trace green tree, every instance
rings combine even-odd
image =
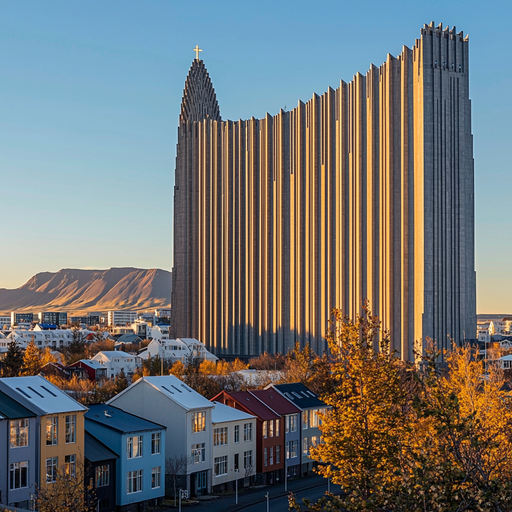
[[[115,378],[114,392],[117,394],[121,392],[128,387],[129,384],[126,376],[123,370],[121,369],[119,373]]]
[[[3,360],[3,364],[2,377],[14,377],[19,375],[23,364],[23,354],[22,350],[14,338],[12,341],[8,343],[8,349],[6,354]]]

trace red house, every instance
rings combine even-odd
[[[87,373],[89,380],[94,382],[97,381],[102,380],[107,378],[107,371],[106,367],[97,362],[92,360],[82,359],[69,366],[83,368]]]
[[[223,391],[210,400],[216,401],[253,415],[257,417],[256,428],[256,472],[263,476],[263,483],[270,484],[276,483],[284,478],[284,463],[285,459],[284,444],[284,427],[283,418],[256,396],[254,391],[227,392]]]

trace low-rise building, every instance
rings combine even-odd
[[[100,441],[117,455],[116,464],[116,500],[117,510],[124,512],[139,510],[146,505],[156,505],[165,494],[165,427],[132,414],[110,405],[99,404],[90,406],[85,416],[85,431]]]
[[[320,429],[322,415],[326,414],[328,407],[318,396],[318,395],[301,383],[290,383],[288,384],[272,384],[267,387],[275,390],[301,410],[301,418],[299,422],[299,430],[301,433],[301,447],[300,445],[302,467],[301,468],[301,474],[304,475],[312,471],[313,467],[316,462],[310,458],[310,448],[320,443],[322,433]]]
[[[0,465],[0,504],[33,510],[33,498],[37,489],[36,484],[37,480],[39,459],[37,415],[4,393],[0,391],[0,444],[1,448]]]
[[[38,488],[45,487],[55,482],[60,468],[72,473],[76,471],[77,465],[83,463],[84,447],[84,414],[87,408],[77,402],[64,392],[40,376],[0,378],[0,391],[19,403],[32,412],[36,414],[38,438],[36,442],[39,449],[39,466],[33,477]]]
[[[44,312],[38,312],[38,319],[39,323],[44,324],[51,324],[59,326],[67,325],[68,320],[68,316],[66,312],[53,312],[48,311]]]
[[[193,495],[201,495],[210,492],[212,481],[212,410],[215,406],[204,397],[192,389],[176,377],[170,375],[155,377],[142,377],[107,403],[131,413],[145,418],[167,427],[166,458],[176,460],[180,459],[186,461],[186,473],[182,485]]]
[[[132,376],[138,369],[142,367],[142,359],[136,355],[131,354],[121,351],[101,351],[91,359],[101,364],[107,369],[107,378],[113,379],[123,371],[128,378]]]
[[[138,354],[145,359],[149,357],[161,357],[172,362],[180,361],[184,363],[196,358],[202,361],[205,360],[215,362],[219,359],[215,355],[210,353],[202,343],[195,339],[187,338],[180,338],[176,339],[170,339],[152,340],[148,345],[146,349]]]
[[[87,374],[89,381],[95,382],[103,380],[107,378],[107,367],[99,362],[94,360],[87,359],[83,359],[74,363],[70,366],[84,369]]]
[[[20,323],[23,324],[30,324],[34,321],[34,317],[33,313],[23,312],[18,312],[15,311],[11,312],[11,326],[19,325]]]
[[[238,486],[250,485],[256,473],[256,417],[218,402],[213,402],[215,407],[212,411],[213,449],[213,465],[212,492],[216,493],[234,487],[235,480],[239,480]]]
[[[137,313],[134,311],[122,311],[112,310],[108,312],[107,317],[109,326],[120,326],[131,325],[135,321],[137,317]]]
[[[86,431],[84,436],[85,442],[85,479],[87,496],[87,502],[92,504],[96,503],[96,510],[103,512],[116,512],[116,468],[118,455],[110,449],[98,439]]]
[[[0,315],[0,329],[4,329],[6,330],[10,329],[11,325],[11,316],[4,315]]]

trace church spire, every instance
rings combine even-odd
[[[180,120],[180,124],[187,121],[200,121],[207,118],[220,121],[221,119],[220,112],[214,89],[208,73],[203,62],[199,57],[199,52],[203,51],[196,45],[195,51],[196,57],[193,62],[189,71],[185,84],[181,108]]]

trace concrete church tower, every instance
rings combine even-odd
[[[321,354],[325,348],[324,336],[331,308],[336,306],[352,317],[360,313],[365,297],[392,335],[392,347],[405,359],[413,359],[414,343],[432,337],[442,347],[476,337],[476,282],[474,260],[474,180],[469,87],[468,36],[432,23],[424,26],[412,49],[405,47],[396,58],[389,54],[385,63],[352,80],[298,105],[295,109],[258,119],[222,122],[214,91],[202,61],[195,59],[186,82],[181,112],[176,167],[172,331],[175,336],[197,338],[218,355],[257,355],[264,351],[285,353],[298,341]]]

